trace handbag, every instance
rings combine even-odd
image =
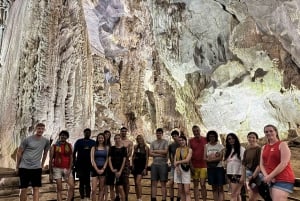
[[[188,172],[190,169],[190,165],[188,164],[181,164],[181,168],[183,171]],[[180,160],[182,160],[182,157],[180,152]]]

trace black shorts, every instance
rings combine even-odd
[[[231,183],[239,183],[241,176],[242,175],[237,175],[227,174],[228,178],[229,179]]]
[[[28,186],[37,187],[41,187],[42,185],[41,181],[42,177],[42,170],[41,168],[37,169],[31,169],[19,168],[19,175],[20,185],[19,187],[20,189],[30,187]]]
[[[126,177],[122,171],[122,173],[120,177],[118,178],[115,177],[115,173],[113,173],[110,169],[108,172],[107,170],[106,179],[106,185],[113,186],[111,185],[121,186],[119,185],[124,185],[125,183],[125,177]]]

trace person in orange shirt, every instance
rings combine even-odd
[[[206,143],[207,145],[207,138],[200,135],[201,130],[200,130],[199,126],[195,125],[192,128],[192,129],[194,136],[194,137],[189,140],[189,147],[192,149],[191,166],[192,177],[194,186],[194,195],[195,201],[199,201],[199,182],[200,180],[201,190],[202,201],[206,201],[207,194],[206,187],[207,169],[207,165],[205,160],[204,159],[204,150]]]

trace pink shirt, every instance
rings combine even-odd
[[[207,168],[207,166],[206,161],[203,160],[204,156],[204,148],[207,143],[207,141],[205,137],[200,136],[200,138],[198,138],[194,137],[190,139],[189,144],[192,150],[192,153],[191,162],[194,168]]]

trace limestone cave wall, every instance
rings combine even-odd
[[[23,138],[31,134],[35,123],[42,121],[47,125],[46,136],[55,139],[60,129],[68,129],[71,133],[71,142],[80,136],[85,127],[91,127],[95,133],[107,129],[117,132],[122,125],[128,127],[133,136],[142,132],[148,141],[152,141],[155,128],[162,127],[167,131],[177,128],[189,135],[193,124],[199,124],[204,132],[210,129],[216,129],[219,133],[236,132],[243,140],[246,133],[251,130],[257,131],[261,136],[263,126],[270,123],[275,124],[284,136],[289,128],[299,129],[300,121],[299,95],[300,39],[300,2],[296,0],[131,0],[10,0],[0,0],[0,37],[1,41],[0,92],[0,157],[4,160],[3,166],[14,166],[10,156]]]

